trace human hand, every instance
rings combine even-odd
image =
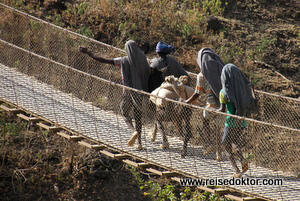
[[[185,102],[186,100],[182,98],[178,98],[180,99],[177,101],[181,102]]]
[[[85,47],[80,46],[79,49],[79,51],[82,53],[86,53],[84,54],[88,53],[88,49]]]

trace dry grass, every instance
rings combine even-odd
[[[179,1],[175,0],[169,1],[165,0],[161,1],[152,0],[132,1],[95,0],[89,1],[83,0],[66,2],[58,0],[40,4],[25,0],[26,6],[19,1],[4,0],[4,2],[35,14],[54,23],[109,44],[122,48],[128,39],[133,39],[142,44],[146,41],[150,42],[153,51],[157,42],[162,40],[173,45],[178,49],[175,55],[187,70],[198,73],[199,69],[195,61],[195,55],[201,48],[207,46],[214,49],[226,63],[233,63],[240,67],[246,74],[254,76],[257,88],[272,92],[278,92],[288,96],[299,97],[299,53],[298,49],[299,43],[299,11],[300,5],[298,1],[292,0],[288,1],[278,0],[269,5],[265,4],[265,1],[258,2],[248,1],[239,2],[227,0],[199,1],[193,0]],[[264,83],[274,78],[272,71],[264,71],[263,67],[257,67],[254,63],[255,59],[272,65],[277,72],[281,73],[293,82],[295,89],[293,90],[284,83],[284,79],[279,78],[277,83]],[[207,30],[207,16],[217,16],[224,28],[214,31]]]

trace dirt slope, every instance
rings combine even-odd
[[[248,0],[242,1],[226,0],[198,1],[194,0],[152,1],[123,1],[47,0],[34,1],[28,0],[13,2],[9,0],[2,0],[5,2],[38,17],[109,44],[123,48],[126,40],[133,39],[139,43],[150,42],[150,57],[155,55],[155,46],[158,41],[163,40],[175,46],[177,51],[174,56],[178,59],[187,70],[198,73],[199,69],[194,58],[198,50],[206,46],[214,49],[226,63],[233,63],[242,69],[255,85],[257,89],[280,94],[297,98],[300,96],[300,0]]]

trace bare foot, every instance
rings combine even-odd
[[[135,148],[139,150],[143,150],[143,148],[141,144],[139,143],[138,142],[135,146]]]
[[[163,145],[162,143],[160,147],[163,149],[165,149],[169,148],[169,143],[167,142],[163,142]]]
[[[151,142],[155,142],[156,138],[157,130],[158,129],[154,128],[149,132],[149,137],[151,141]]]
[[[136,131],[131,135],[133,136],[129,139],[128,144],[128,146],[133,146],[135,142],[135,141],[138,137],[139,135],[137,131]]]
[[[209,146],[204,153],[204,155],[206,155],[214,151],[214,146]]]
[[[231,178],[241,178],[242,176],[242,174],[238,172],[234,173],[232,176],[231,174]]]

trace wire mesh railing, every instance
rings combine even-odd
[[[78,52],[78,46],[82,45],[90,47],[101,54],[111,58],[124,55],[124,51],[95,41],[50,24],[0,4],[1,25],[0,42],[0,63],[6,65],[1,68],[1,98],[29,111],[37,115],[41,115],[57,124],[114,147],[122,151],[143,159],[159,164],[172,170],[196,177],[207,178],[226,178],[233,173],[234,169],[224,155],[220,143],[223,132],[226,114],[214,111],[209,111],[211,115],[209,122],[204,120],[203,113],[204,108],[197,105],[190,105],[171,100],[166,100],[168,104],[163,108],[157,108],[150,100],[150,94],[121,85],[121,76],[120,69],[112,66],[97,63]],[[253,119],[231,116],[237,119],[245,120],[249,123],[244,130],[234,131],[235,135],[244,136],[237,141],[241,146],[245,160],[250,164],[249,170],[243,175],[250,178],[289,178],[287,187],[274,187],[258,186],[254,187],[238,186],[240,190],[277,199],[290,200],[296,198],[299,193],[299,182],[296,177],[300,175],[300,152],[299,148],[300,136],[299,128],[300,104],[299,100],[258,91],[260,113]],[[134,126],[141,119],[142,131],[140,142],[143,149],[128,146],[128,141],[134,131],[124,120],[124,112],[130,112],[136,105],[129,102],[122,113],[120,106],[124,99],[123,92],[124,88],[131,93],[129,100],[138,100],[138,112],[129,113]],[[153,127],[159,122],[161,132],[165,132],[168,143],[159,133],[155,142],[153,138]],[[196,79],[195,74],[191,74],[193,87]],[[216,160],[216,151],[220,152],[220,161]],[[209,147],[213,147],[212,153],[205,153]],[[181,142],[188,140],[187,147]],[[134,142],[137,146],[139,138]],[[185,157],[180,157],[184,153]]]
[[[154,126],[155,112],[155,107],[149,100],[149,94],[128,88],[129,91],[135,91],[134,95],[143,96],[142,112],[143,128],[141,143],[144,149],[140,150],[133,147],[129,147],[127,143],[133,131],[123,121],[119,105],[123,99],[122,94],[124,86],[86,73],[40,56],[1,40],[1,50],[5,50],[10,53],[14,51],[20,60],[18,65],[7,60],[8,55],[2,54],[1,61],[14,68],[2,68],[1,73],[1,98],[29,111],[50,120],[60,126],[65,127],[93,139],[104,143],[130,154],[148,161],[154,162],[175,171],[201,178],[227,178],[234,171],[230,164],[223,155],[220,162],[215,159],[215,153],[205,154],[205,148],[214,144],[217,150],[224,123],[225,114],[212,111],[212,122],[209,130],[214,132],[209,134],[207,130],[203,130],[203,107],[188,105],[170,100],[169,107],[164,109],[167,113],[170,122],[163,122],[164,127],[170,146],[164,150],[159,146],[163,144],[163,138],[158,134],[156,142],[151,141],[152,136],[148,136]],[[250,167],[245,176],[251,178],[284,178],[292,174],[299,174],[299,130],[250,119],[245,119],[249,122],[245,132],[243,150]],[[250,193],[264,195],[274,191],[284,194],[288,190],[281,189],[254,187],[242,189]],[[179,118],[190,121],[190,129],[184,129],[180,134],[175,128],[173,122]],[[185,135],[190,135],[186,156],[182,159],[183,142]],[[177,116],[178,110],[173,110],[176,106],[188,111],[179,114],[187,116]],[[294,183],[288,185],[297,185],[296,177]],[[27,64],[32,69],[39,69],[29,71]],[[29,56],[31,62],[27,63]]]
[[[4,40],[35,53],[46,57],[63,64],[70,66],[88,73],[117,83],[121,83],[120,73],[120,69],[113,66],[108,67],[87,57],[79,52],[78,49],[79,45],[88,47],[95,52],[108,58],[114,58],[120,56],[124,56],[125,52],[122,50],[83,36],[44,21],[14,9],[10,8],[3,4],[0,4],[1,23],[0,21],[1,30],[0,35],[2,40]],[[299,121],[300,117],[299,100],[256,90],[259,102],[260,112],[261,113],[253,118],[263,121],[285,126],[293,128],[300,129],[300,125]],[[195,86],[196,78],[196,74],[190,72],[191,80],[191,86]]]

